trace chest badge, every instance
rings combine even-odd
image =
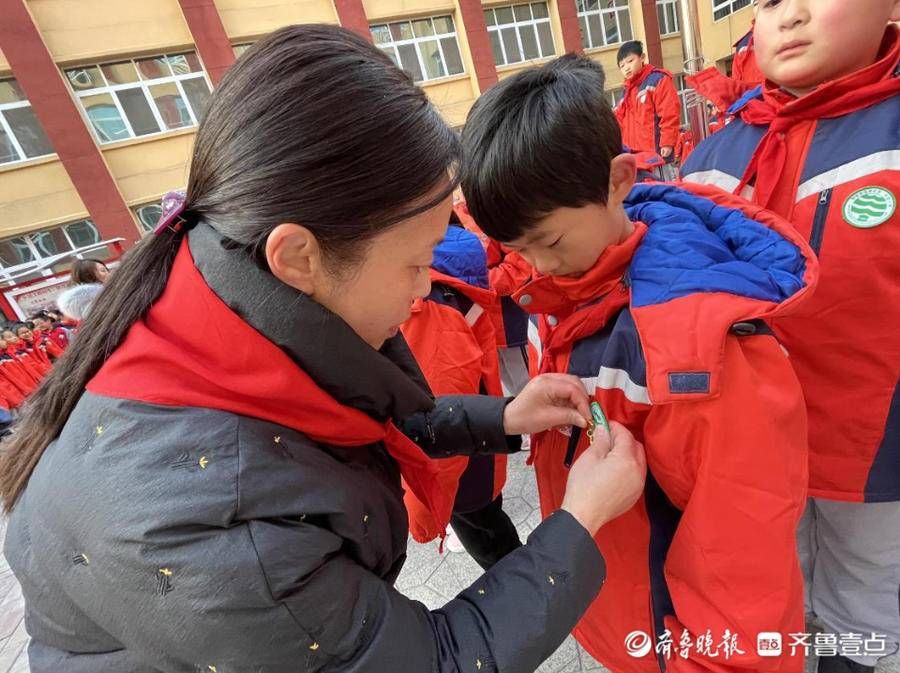
[[[842,214],[845,221],[855,227],[865,229],[877,227],[892,217],[896,209],[896,199],[893,193],[883,187],[871,186],[857,190],[847,197],[842,208]]]

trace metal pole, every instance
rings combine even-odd
[[[704,68],[704,60],[701,43],[699,14],[697,0],[679,0],[682,21],[681,32],[684,57],[684,71],[687,76],[698,73]],[[686,116],[696,143],[709,136],[709,129],[704,98],[692,90],[685,97]]]

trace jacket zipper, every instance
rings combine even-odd
[[[828,214],[831,199],[832,189],[828,188],[820,192],[818,203],[815,210],[810,238],[810,245],[816,255],[820,254],[824,233],[825,226]]]

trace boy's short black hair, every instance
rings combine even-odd
[[[611,160],[622,152],[621,132],[604,90],[605,78],[602,67],[588,58],[569,53],[541,67],[525,70],[494,85],[477,100],[470,113],[463,131],[464,160],[462,168],[462,187],[468,207],[478,226],[488,235],[502,243],[521,237],[541,219],[558,208],[576,208],[592,203],[606,204],[608,196]]]
[[[644,55],[644,48],[641,41],[634,40],[622,44],[617,53],[617,64],[621,64],[624,59],[631,55],[642,56]]]

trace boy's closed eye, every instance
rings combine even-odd
[[[564,236],[565,235],[560,235],[555,241],[551,243],[546,247],[551,248],[552,248],[558,245],[561,241]]]

